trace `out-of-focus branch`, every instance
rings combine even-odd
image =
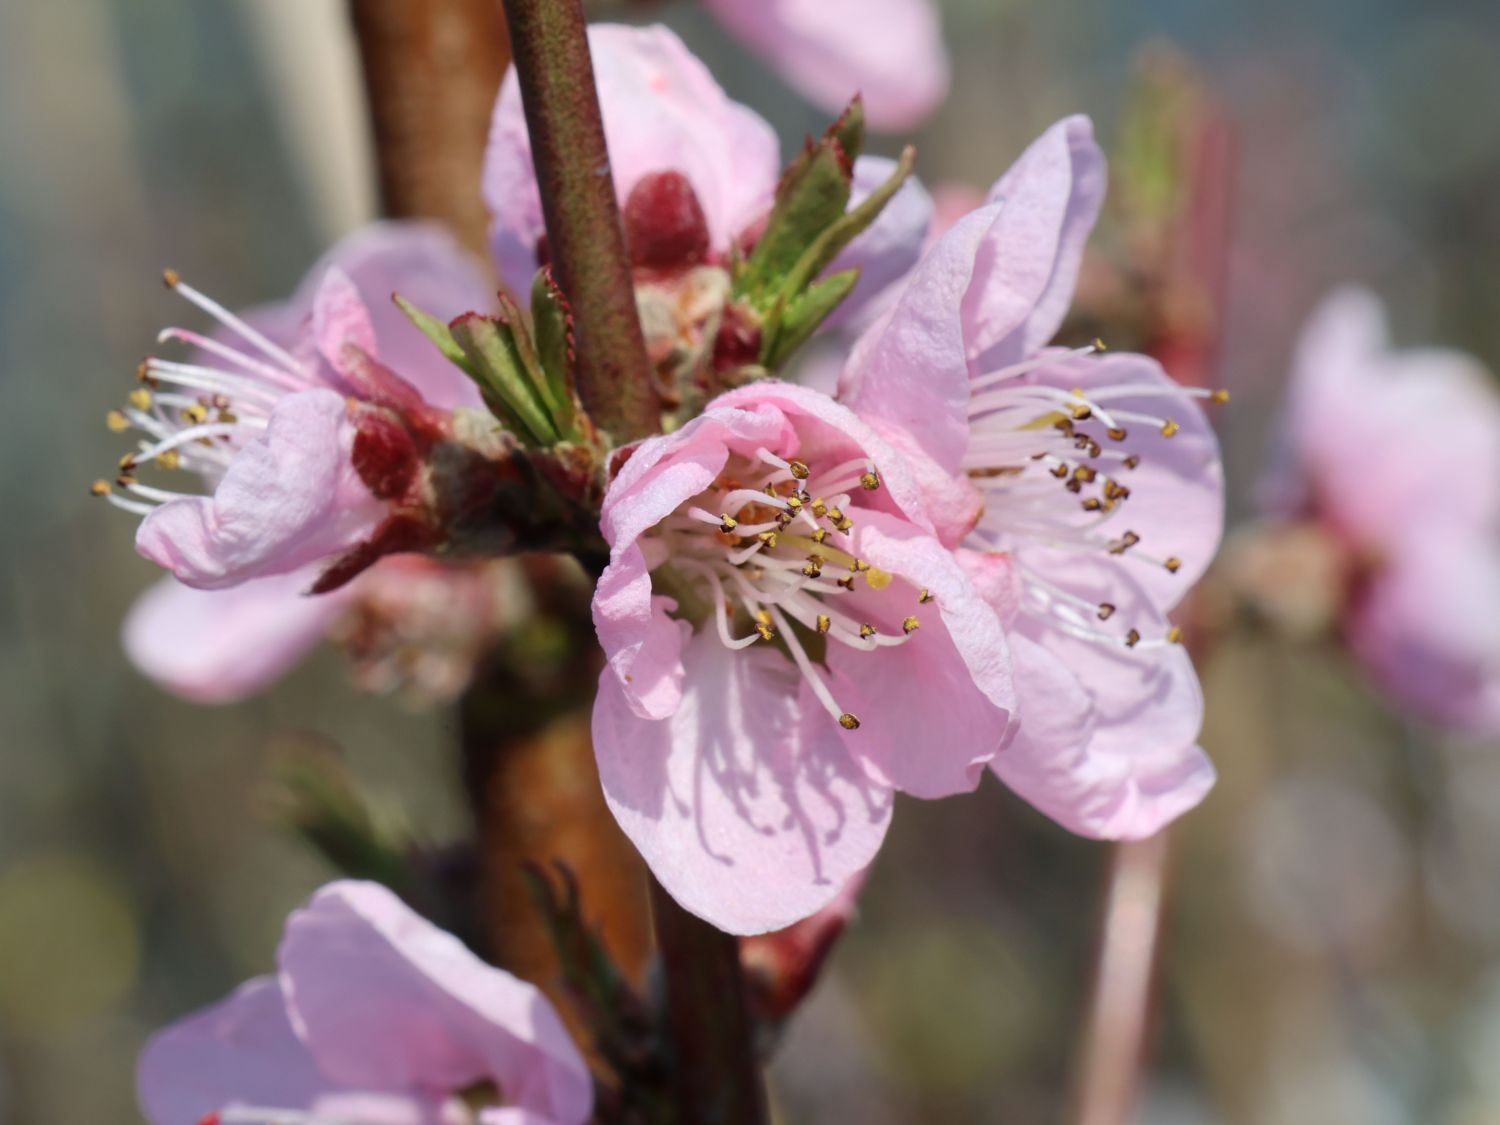
[[[546,224],[549,254],[560,286],[572,306],[576,325],[579,392],[594,422],[620,443],[660,429],[660,407],[638,318],[623,231],[608,157],[580,0],[507,0],[506,11]]]
[[[1166,831],[1144,840],[1122,843],[1114,848],[1108,875],[1094,981],[1076,1091],[1075,1125],[1124,1125],[1134,1119],[1140,1078],[1152,1017],[1152,996],[1169,846]]]
[[[393,217],[431,217],[447,223],[476,252],[485,246],[487,220],[478,188],[489,119],[510,55],[501,0],[351,0],[350,9],[364,71],[375,141],[383,210]]]

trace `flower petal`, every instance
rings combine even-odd
[[[783,928],[816,912],[838,896],[846,882],[870,862],[885,835],[891,811],[891,793],[864,777],[825,724],[803,723],[796,669],[784,655],[765,647],[731,652],[706,628],[689,643],[686,659],[692,671],[676,714],[655,722],[635,715],[614,676],[602,674],[594,714],[594,740],[605,797],[621,826],[644,857],[659,881],[683,907],[731,933],[752,934]]]
[[[446,1121],[438,1098],[361,1094],[329,1081],[317,1068],[288,1021],[280,989],[274,978],[262,977],[247,982],[228,997],[156,1033],[146,1045],[137,1065],[137,1088],[142,1113],[152,1125],[196,1125],[208,1115],[233,1105],[274,1107],[344,1117],[342,1110],[358,1109],[357,1119],[375,1125],[435,1125]]]
[[[942,101],[949,84],[949,66],[935,3],[930,0],[707,0],[708,6],[731,31],[775,68],[789,84],[828,112],[840,112],[856,93],[862,94],[868,120],[875,129],[905,131],[921,123]]]
[[[970,355],[982,367],[1002,367],[1032,354],[1051,341],[1071,304],[1085,245],[1101,208],[1107,181],[1106,160],[1094,140],[1089,118],[1075,115],[1053,125],[1036,140],[990,190],[988,201],[1002,205],[983,241],[973,268],[974,282],[964,300],[963,315]]]
[[[359,588],[354,583],[328,595],[305,596],[319,574],[318,566],[253,581],[228,589],[207,591],[191,588],[168,576],[140,595],[122,626],[125,652],[138,669],[178,696],[199,703],[231,703],[247,698],[279,679],[321,640],[328,626]]]
[[[265,433],[240,448],[212,497],[188,497],[164,504],[142,520],[135,539],[138,552],[198,589],[220,589],[252,579],[293,571],[346,550],[366,537],[382,519],[385,506],[374,498],[360,480],[350,457],[354,434],[342,397],[331,390],[317,389],[289,394],[276,405]]]
[[[341,1081],[374,1090],[434,1089],[459,1090],[484,1079],[497,1082],[508,1102],[546,1114],[565,1125],[586,1121],[592,1110],[592,1083],[582,1058],[550,1003],[537,988],[479,960],[455,938],[414,913],[389,890],[371,882],[341,881],[327,885],[288,920],[278,957],[282,986],[292,1023],[321,1071]]]
[[[729,99],[707,70],[674,33],[662,26],[640,27],[600,24],[590,26],[589,37],[615,188],[621,204],[646,173],[676,170],[687,178],[704,209],[712,249],[723,255],[736,236],[770,209],[780,167],[778,142],[770,126],[751,110]],[[513,70],[505,79],[492,122],[483,180],[483,193],[492,216],[491,242],[502,275],[511,286],[525,292],[538,265],[536,251],[544,229],[518,83]]]

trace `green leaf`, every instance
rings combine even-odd
[[[541,369],[548,383],[551,400],[560,403],[558,417],[563,429],[574,430],[577,410],[577,401],[574,371],[574,348],[571,311],[549,268],[536,273],[532,289],[531,309],[536,352]]]
[[[498,404],[504,407],[517,423],[517,434],[538,444],[552,444],[559,440],[560,435],[527,367],[515,333],[509,323],[474,313],[467,313],[453,321],[449,328],[467,363],[465,369],[470,371],[492,409]]]
[[[454,338],[449,326],[439,318],[423,311],[399,294],[393,294],[393,301],[415,326],[434,343],[445,357],[472,377],[477,379],[477,373],[471,369],[467,355]]]
[[[862,153],[865,139],[865,118],[862,97],[856,94],[838,119],[832,124],[827,132],[827,136],[837,140],[851,163]]]
[[[838,140],[827,136],[818,145],[805,148],[784,173],[766,229],[751,252],[735,294],[761,295],[782,290],[776,282],[796,265],[810,243],[845,213],[851,195],[851,164]]]
[[[786,303],[780,317],[778,329],[774,337],[763,337],[761,362],[765,367],[774,369],[782,364],[797,348],[801,346],[852,290],[859,277],[859,269],[848,269],[818,280],[797,297]]]

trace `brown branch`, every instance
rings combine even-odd
[[[660,410],[637,314],[624,238],[606,146],[580,0],[507,0],[506,12],[546,223],[549,254],[561,287],[571,304],[576,323],[579,392],[595,423],[620,443],[660,430]]]
[[[446,222],[471,249],[482,251],[486,243],[487,218],[478,188],[490,115],[509,60],[509,44],[500,0],[351,0],[350,12],[359,45],[369,101],[384,211],[394,217],[428,217]]]
[[[652,878],[651,901],[659,952],[665,973],[668,1024],[672,1045],[673,1086],[681,1121],[701,1125],[759,1125],[768,1120],[763,1086],[758,1070],[749,1022],[747,997],[737,940],[685,910]]]

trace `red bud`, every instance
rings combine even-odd
[[[684,175],[675,170],[647,174],[639,180],[629,194],[623,209],[624,225],[631,262],[636,267],[654,270],[685,270],[705,260],[709,250],[709,236],[705,214],[693,187]]]

